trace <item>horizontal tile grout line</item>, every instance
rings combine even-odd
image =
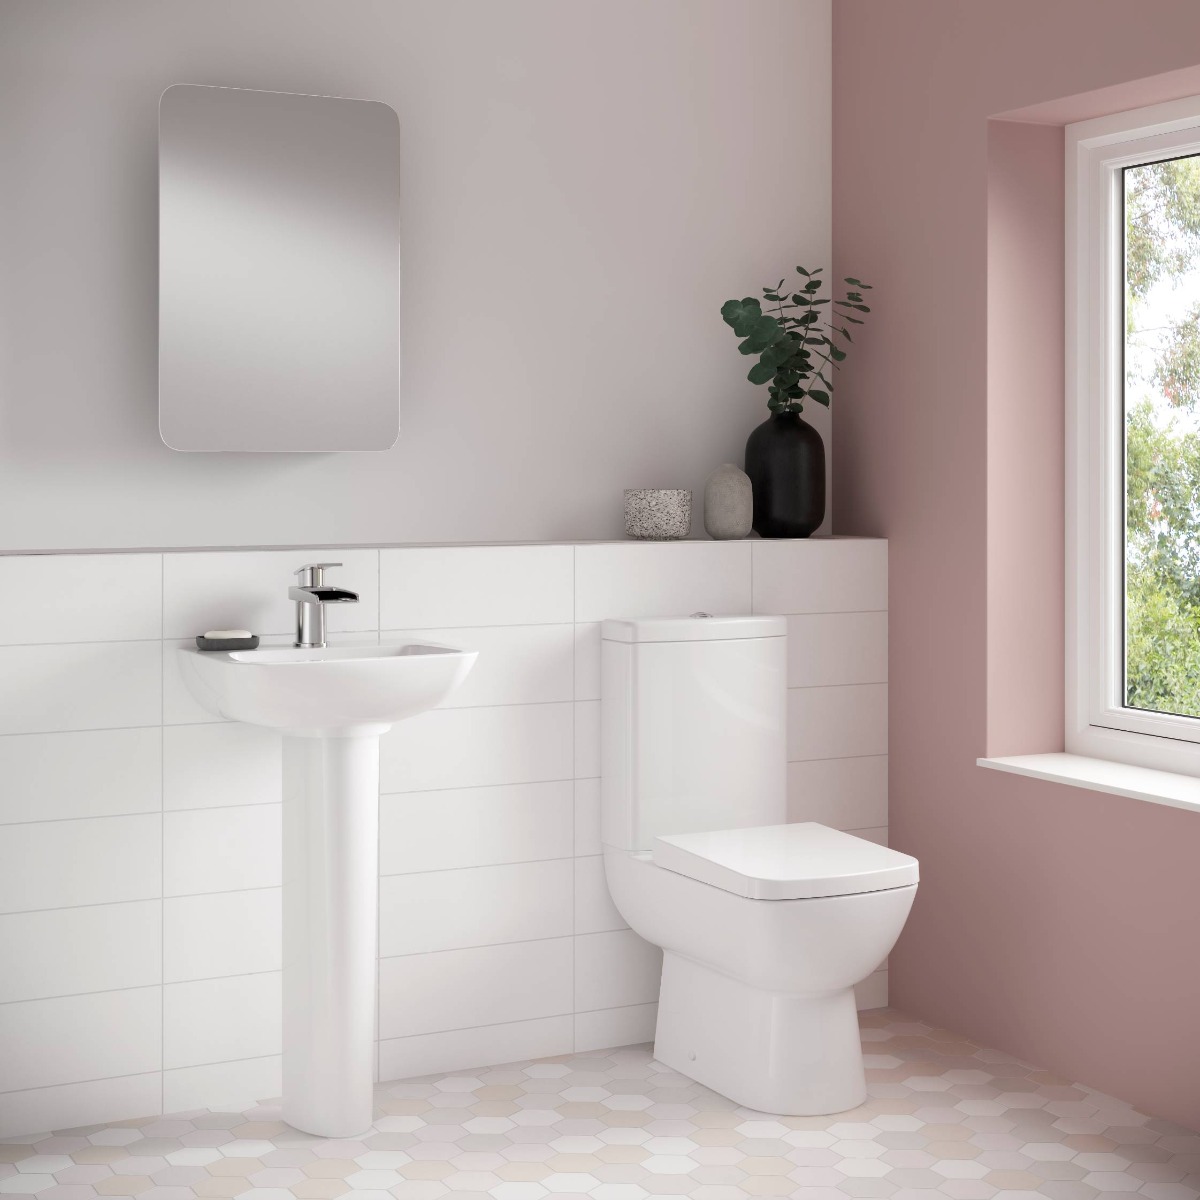
[[[554,855],[542,858],[497,861],[457,866],[380,873],[380,879],[440,874],[458,871],[484,870],[498,867],[530,865],[541,863],[558,862],[575,862],[605,857],[603,847],[601,850],[567,855]],[[849,827],[829,826],[845,833],[859,833],[870,830],[887,829],[887,822]]]
[[[119,1075],[97,1077],[79,1080],[71,1080],[53,1084],[42,1084],[27,1088],[7,1089],[0,1092],[0,1097],[74,1086],[81,1086],[94,1083],[115,1081],[123,1079],[142,1078],[161,1075],[164,1070],[160,1067],[153,1070]],[[0,1139],[0,1145],[13,1143],[11,1138]],[[103,1125],[112,1122],[98,1122]],[[23,1137],[28,1135],[16,1135]]]
[[[398,797],[408,797],[454,791],[473,791],[498,788],[521,787],[560,784],[573,784],[582,777],[561,777],[557,778],[536,780],[520,780],[511,782],[461,785],[446,787],[415,789],[402,791],[381,791],[380,800]]]
[[[227,895],[251,891],[266,891],[279,890],[282,884],[273,884],[217,890],[209,892],[184,893],[180,894],[146,896],[123,900],[97,901],[84,904],[62,905],[46,908],[27,910],[14,910],[0,913],[0,918],[38,913],[69,911],[86,908],[104,907],[118,904],[135,903],[164,903],[171,900],[195,898],[216,895]]]
[[[560,620],[480,623],[461,624],[452,622],[426,626],[391,626],[384,628],[372,627],[331,631],[333,637],[376,633],[380,637],[390,634],[420,634],[428,631],[529,628],[557,628],[599,625],[604,618],[581,620],[573,618]],[[0,650],[12,648],[32,647],[137,644],[155,642],[172,646],[180,642],[190,643],[196,635],[159,633],[149,636],[110,638],[83,638],[30,642],[0,642]],[[828,609],[778,613],[756,613],[752,615],[795,617],[862,615],[889,612],[888,608],[869,608],[865,609]],[[291,630],[259,631],[258,636],[265,638],[288,637]]]
[[[75,733],[103,733],[142,730],[237,726],[241,722],[221,719],[198,721],[164,721],[160,723],[42,730],[23,730],[0,732],[0,737],[51,736]],[[553,700],[523,701],[477,705],[444,705],[427,711],[439,713],[558,706],[570,704],[600,704],[600,696],[571,696]],[[887,686],[888,679],[845,683],[788,685],[788,691],[819,690],[836,687],[845,688]],[[272,732],[264,728],[263,733]]]
[[[281,1058],[281,1053],[259,1055],[229,1060],[222,1060],[214,1062],[204,1062],[172,1067],[164,1067],[160,1069],[163,1074],[180,1071],[202,1069],[210,1067],[233,1065],[240,1063],[262,1061]]]
[[[56,993],[45,996],[38,996],[12,1000],[0,1000],[0,1008],[17,1004],[39,1003],[44,1001],[106,995],[160,988],[187,986],[194,983],[201,983],[281,974],[281,967],[272,969],[184,979],[161,980],[157,982],[109,988],[103,988],[80,992]]]
[[[158,808],[138,810],[122,813],[102,813],[68,817],[56,817],[34,818],[26,820],[0,822],[0,829],[18,826],[52,824],[59,824],[79,821],[102,820],[141,817],[164,817],[177,813],[215,811],[226,811],[234,809],[257,809],[268,808],[282,804],[282,799],[265,801],[250,801],[239,804],[223,805],[211,805],[183,808]]]
[[[216,1062],[207,1062],[174,1067],[160,1067],[149,1071],[79,1080],[73,1080],[61,1083],[38,1085],[34,1087],[0,1091],[0,1097],[38,1091],[46,1091],[57,1088],[77,1086],[133,1078],[147,1077],[181,1071],[203,1069],[210,1067],[233,1065],[239,1063],[261,1061],[280,1058],[281,1054],[269,1054]],[[0,1145],[5,1144],[8,1139],[0,1139]],[[110,1121],[99,1124],[117,1124]],[[156,1115],[170,1115],[164,1113]]]
[[[554,1013],[539,1017],[525,1018],[516,1021],[490,1023],[482,1025],[461,1027],[451,1030],[399,1035],[393,1037],[377,1039],[378,1043],[404,1041],[414,1038],[437,1036],[442,1033],[457,1033],[496,1028],[518,1024],[526,1024],[576,1015],[573,1011],[566,1013]],[[646,1007],[657,1003],[657,1000],[597,1009],[578,1010],[585,1014],[624,1011],[622,1010]],[[463,1070],[490,1070],[508,1063],[471,1067]],[[457,1074],[461,1072],[433,1072],[440,1075]],[[380,1083],[403,1081],[403,1076],[401,1080],[386,1081],[380,1080]],[[417,1075],[410,1078],[423,1078],[425,1075]],[[515,1062],[525,1061],[524,1059],[511,1060]]]
[[[15,821],[0,821],[0,829],[12,825],[40,824],[121,817],[167,815],[174,813],[266,807],[281,803],[281,800],[252,801],[233,805],[203,805],[191,807],[160,807],[117,813],[87,814],[69,817],[46,817]],[[380,800],[456,791],[477,791],[491,789],[577,783],[601,778],[595,775],[546,779],[520,780],[495,783],[459,785],[447,787],[414,789],[399,791],[380,791]],[[844,755],[788,760],[789,765],[794,762],[839,761],[889,757],[886,752],[868,754]]]
[[[122,645],[163,643],[169,640],[157,634],[149,637],[114,638],[98,638],[34,642],[0,642],[0,650],[28,648],[41,648],[59,646]]]
[[[559,854],[541,858],[510,860],[480,863],[462,866],[440,867],[402,871],[380,871],[380,879],[410,878],[414,876],[437,875],[455,872],[493,869],[503,867],[510,867],[562,862],[574,862],[580,859],[588,859],[602,857],[602,851],[585,854]]]
[[[535,938],[519,938],[508,941],[448,947],[397,954],[380,955],[379,962],[416,958],[437,954],[544,943],[552,941],[565,941],[578,937],[600,936],[611,933],[632,932],[627,925],[618,928],[577,933],[573,931],[565,933]]]

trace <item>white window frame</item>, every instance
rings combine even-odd
[[[1124,610],[1124,282],[1123,167],[1200,152],[1200,96],[1066,126],[1066,700],[1065,751],[1188,775],[1200,775],[1200,719],[1139,711],[1123,706]]]

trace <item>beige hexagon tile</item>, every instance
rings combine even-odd
[[[276,1101],[238,1113],[195,1111],[0,1141],[0,1196],[38,1195],[43,1200],[91,1200],[102,1195],[157,1200],[340,1200],[544,1200],[578,1195],[596,1200],[638,1200],[679,1195],[693,1200],[746,1200],[750,1197],[793,1196],[813,1200],[1199,1200],[1200,1134],[1147,1116],[1120,1101],[953,1034],[883,1009],[861,1016],[869,1099],[855,1111],[828,1117],[782,1117],[750,1111],[654,1061],[648,1047],[631,1047],[432,1076],[380,1086],[375,1126],[355,1139],[325,1140],[286,1127]]]

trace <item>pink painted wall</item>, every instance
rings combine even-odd
[[[988,118],[1040,106],[1018,116],[1049,125],[1200,90],[1187,70],[1200,62],[1200,6],[1180,0],[902,0],[834,0],[834,260],[838,274],[858,274],[875,285],[876,313],[839,390],[834,476],[837,531],[888,536],[891,543],[891,824],[894,845],[922,859],[922,888],[909,925],[892,959],[892,1000],[898,1007],[966,1033],[1185,1124],[1200,1127],[1200,815],[983,770],[974,763],[984,752],[1061,749],[1061,375],[1061,210],[1052,168],[1058,132],[989,124]],[[1025,356],[1023,372],[996,357],[1006,344]],[[1123,85],[1167,72],[1180,73],[1134,89]],[[1012,712],[1021,695],[1030,695],[1029,712]]]

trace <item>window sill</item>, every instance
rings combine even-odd
[[[1040,754],[977,759],[978,766],[1191,811],[1200,812],[1200,778],[1100,759],[1065,753]]]

